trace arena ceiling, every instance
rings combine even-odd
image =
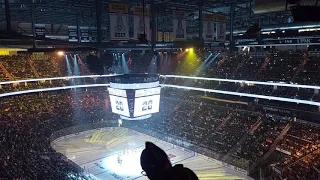
[[[31,23],[33,14],[35,23],[44,24],[53,24],[76,25],[78,23],[85,26],[96,26],[96,11],[95,0],[9,0],[10,2],[11,20],[19,23],[24,22]],[[292,14],[288,11],[258,15],[255,15],[252,10],[254,6],[254,0],[233,0],[235,11],[234,28],[241,28],[248,27],[259,22],[260,19],[261,25],[274,25],[286,23]],[[170,18],[172,10],[183,10],[188,12],[188,23],[189,32],[196,32],[198,27],[198,14],[199,0],[154,0],[156,4],[158,18]],[[214,12],[225,14],[229,16],[230,6],[230,0],[203,0],[203,13]],[[102,22],[102,26],[108,28],[109,23],[108,10],[108,2],[119,2],[129,4],[129,7],[136,5],[142,5],[143,0],[102,0],[102,17],[101,15]],[[2,8],[0,9],[1,21],[5,23],[5,12],[4,3],[2,3]],[[146,0],[145,4],[150,4],[152,0]],[[162,26],[166,26],[165,22]]]

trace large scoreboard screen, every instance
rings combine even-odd
[[[128,102],[126,98],[114,96],[112,95],[110,95],[110,99],[112,111],[114,113],[128,117],[130,117],[129,109],[128,106]]]
[[[146,74],[132,75],[130,74],[129,78],[125,78],[129,75],[120,75],[119,77],[115,77],[113,82],[112,80],[110,84],[110,88],[108,88],[112,112],[120,115],[123,119],[132,120],[144,119],[151,116],[151,114],[159,112],[160,96],[161,89],[159,85],[159,80],[157,75],[144,75]]]
[[[134,104],[134,117],[142,116],[144,115],[151,114],[159,112],[160,97],[160,93],[159,95],[155,95],[144,97],[136,98]]]

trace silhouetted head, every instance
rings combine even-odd
[[[150,142],[146,142],[146,146],[144,150],[142,151],[140,159],[141,166],[150,180],[155,180],[162,179],[164,175],[164,172],[169,169],[173,167],[172,166],[165,152],[160,148],[154,144]]]

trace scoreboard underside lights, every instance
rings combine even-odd
[[[126,74],[117,76],[111,78],[110,88],[108,88],[111,106],[113,113],[119,114],[122,119],[131,120],[138,120],[145,119],[151,117],[151,114],[159,112],[160,96],[161,89],[159,82],[159,75],[143,74]]]

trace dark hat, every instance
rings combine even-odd
[[[144,150],[143,150],[141,154],[140,161],[141,166],[144,170],[152,166],[158,169],[163,169],[171,167],[171,164],[167,155],[163,150],[154,144],[150,142],[146,142],[146,146]]]

